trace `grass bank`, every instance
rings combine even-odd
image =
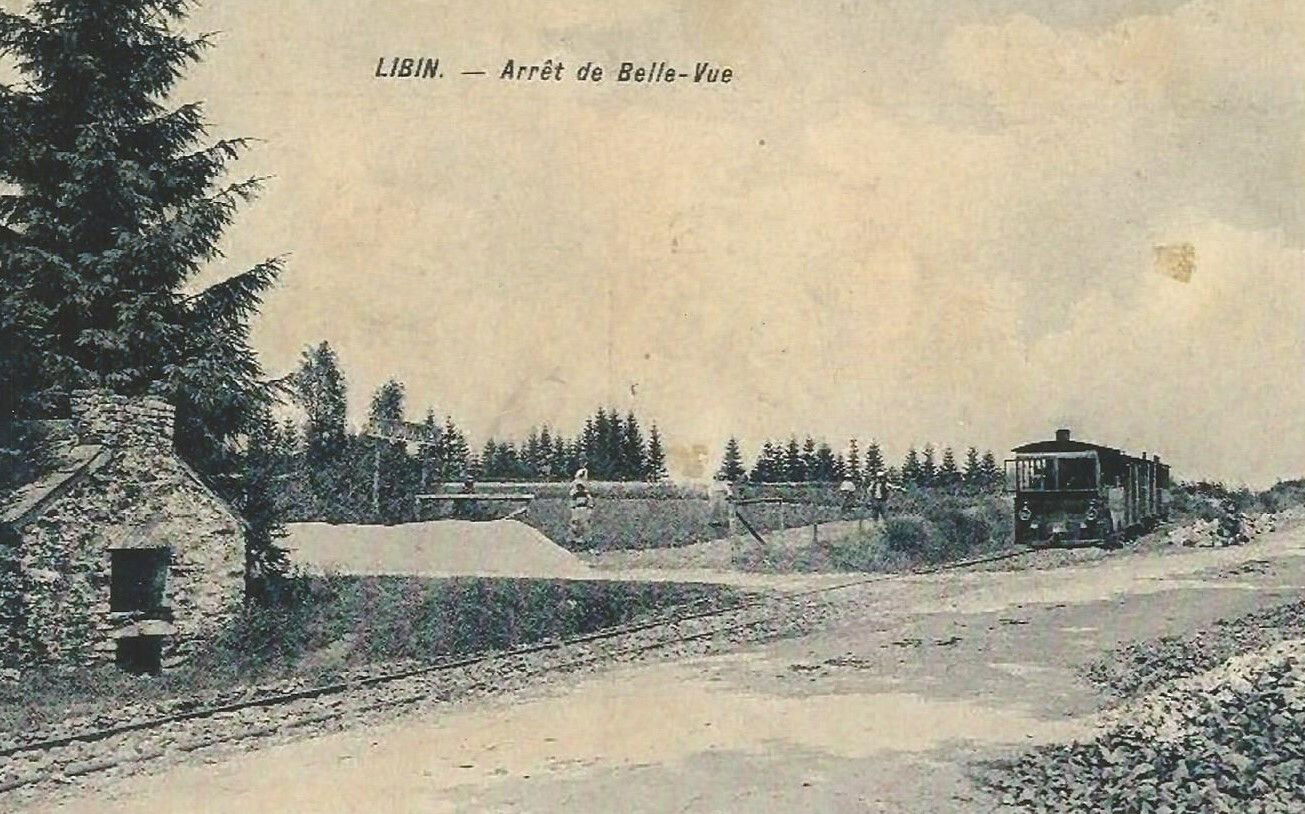
[[[328,682],[360,669],[397,662],[428,662],[588,632],[657,615],[664,609],[687,602],[725,603],[735,596],[726,589],[708,585],[484,579],[435,580],[400,577],[325,577],[297,579],[279,607],[251,607],[202,645],[189,662],[154,677],[133,677],[112,666],[24,672],[17,681],[0,683],[0,733],[42,730],[67,717],[107,715],[126,705],[195,698],[203,703],[237,699],[254,686],[293,680],[308,685]]]
[[[864,529],[818,543],[783,543],[762,545],[753,541],[741,547],[734,557],[734,566],[745,570],[774,572],[835,571],[896,572],[996,551],[1009,546],[1012,534],[1009,500],[990,494],[950,494],[933,491],[911,490],[893,500],[885,523],[864,523]]]

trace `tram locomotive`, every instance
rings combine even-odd
[[[1008,488],[1014,491],[1015,543],[1033,546],[1097,545],[1114,547],[1153,528],[1168,517],[1170,486],[1169,468],[1156,457],[1134,457],[1114,448],[1072,439],[1069,429],[1059,429],[1054,440],[1029,443],[1012,450],[1016,457],[1006,462]]]

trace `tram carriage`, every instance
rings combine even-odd
[[[1168,517],[1170,480],[1169,469],[1158,457],[1133,457],[1118,449],[1071,439],[1070,430],[1057,430],[1055,440],[1029,443],[1012,450],[1016,458],[1006,461],[1008,489],[1014,491],[1015,543],[1033,546],[1084,545],[1118,546],[1124,541],[1150,530]]]

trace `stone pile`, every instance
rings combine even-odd
[[[1168,543],[1190,547],[1220,547],[1244,544],[1259,535],[1275,531],[1278,526],[1279,517],[1271,513],[1260,513],[1256,514],[1236,513],[1235,515],[1211,520],[1199,520],[1185,526],[1171,530],[1168,535]]]
[[[1084,677],[1105,693],[1116,698],[1130,698],[1155,689],[1173,680],[1200,674],[1217,666],[1232,656],[1267,648],[1289,639],[1305,638],[1305,602],[1292,602],[1252,612],[1236,618],[1220,620],[1212,627],[1189,633],[1128,644],[1084,666],[1081,671]]]
[[[1175,680],[1102,714],[1100,733],[1090,740],[1036,748],[1005,765],[989,767],[978,779],[1005,806],[1022,811],[1093,812],[1272,812],[1305,810],[1305,639],[1294,638],[1248,654],[1236,656],[1203,673]]]

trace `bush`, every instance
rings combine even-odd
[[[925,561],[934,563],[973,556],[992,549],[993,545],[993,531],[989,522],[973,510],[949,509],[940,513],[931,521],[935,531],[925,552]]]
[[[923,555],[931,548],[931,540],[937,532],[926,518],[918,514],[905,514],[887,517],[881,535],[885,550],[894,554],[902,554],[914,559]]]
[[[881,534],[856,534],[836,541],[829,546],[828,559],[836,570],[871,572],[896,572],[908,570],[913,559],[906,553],[899,551],[889,551]]]

